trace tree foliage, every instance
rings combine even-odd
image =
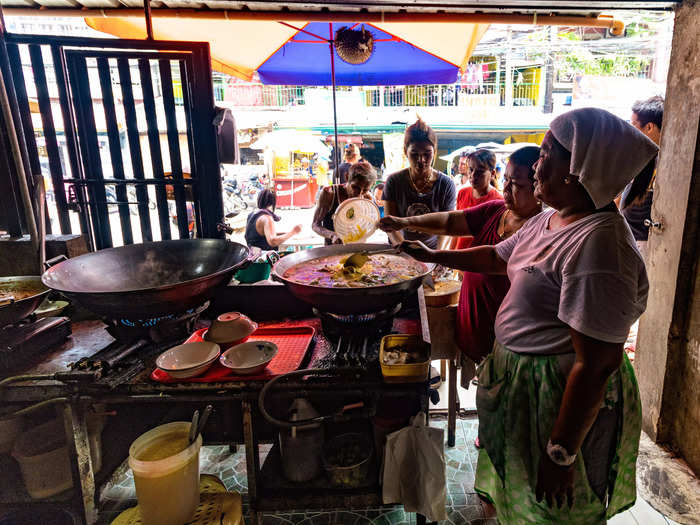
[[[619,54],[605,55],[595,55],[584,49],[576,49],[557,57],[557,66],[563,76],[569,77],[578,74],[605,76],[614,76],[633,77],[642,76],[648,69],[650,65],[650,58],[641,56],[632,56]]]

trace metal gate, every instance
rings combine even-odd
[[[215,114],[208,43],[173,42],[56,37],[32,35],[8,35],[6,41],[32,172],[43,173],[50,182],[48,209],[56,229],[65,234],[81,232],[87,235],[95,249],[147,241],[191,237],[219,237],[217,225],[223,214],[216,134],[212,121]]]

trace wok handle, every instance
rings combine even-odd
[[[343,406],[340,412],[342,414],[343,414],[347,411],[358,408],[360,408],[364,407],[364,402],[358,402],[356,403]]]
[[[251,249],[246,257],[240,264],[236,269],[236,271],[242,270],[248,268],[254,261],[256,257],[253,253]]]
[[[65,254],[61,254],[51,259],[44,261],[43,265],[45,270],[47,270],[60,262],[62,262],[69,259],[68,258]]]

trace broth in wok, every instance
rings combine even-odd
[[[6,283],[0,282],[0,304],[13,301],[19,301],[36,295],[41,293],[46,290],[40,284],[19,282],[15,283]]]
[[[330,288],[344,287],[357,288],[386,285],[390,285],[422,275],[426,270],[423,264],[398,255],[384,254],[369,255],[368,260],[360,267],[343,267],[344,263],[351,254],[338,254],[314,259],[297,264],[286,271],[283,276],[287,279],[302,284]]]

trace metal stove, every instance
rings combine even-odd
[[[44,354],[63,342],[71,333],[71,324],[69,319],[65,317],[49,317],[37,319],[36,314],[32,314],[26,318],[14,324],[0,327],[0,370],[11,369],[31,361]]]
[[[131,378],[143,369],[142,358],[162,351],[180,342],[189,336],[197,327],[200,315],[209,305],[208,301],[202,305],[179,314],[172,314],[146,319],[104,319],[108,333],[116,339],[102,350],[71,365],[71,370],[91,373],[98,378],[110,374],[109,382],[116,384]]]
[[[116,340],[127,343],[142,339],[146,339],[155,343],[170,342],[188,337],[194,330],[200,315],[209,305],[209,300],[201,306],[187,310],[183,313],[166,315],[145,319],[104,319],[108,331]]]
[[[401,303],[391,309],[370,314],[354,315],[341,315],[324,312],[314,309],[314,313],[321,321],[323,334],[333,346],[327,357],[328,365],[339,367],[345,366],[364,367],[369,363],[377,360],[381,338],[385,335],[391,333],[395,316],[401,308]]]

